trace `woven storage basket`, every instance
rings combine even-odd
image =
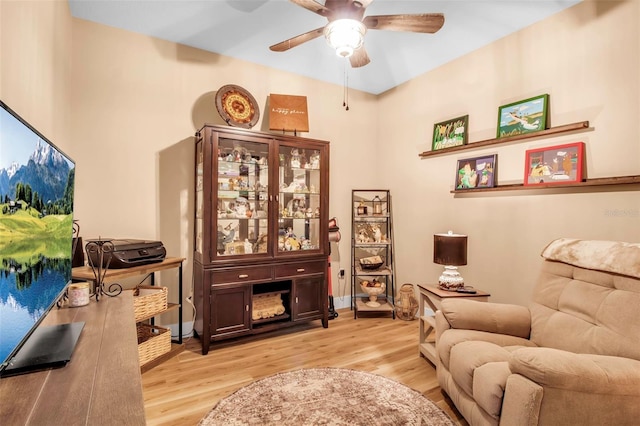
[[[158,326],[145,324],[137,324],[137,331],[139,359],[140,366],[144,366],[145,364],[170,351],[171,349],[171,336],[170,329]]]
[[[167,309],[167,297],[168,291],[167,287],[150,286],[146,285],[139,285],[134,291],[134,307],[135,321],[138,322],[150,318]],[[140,293],[140,289],[153,290],[152,294],[139,295]]]

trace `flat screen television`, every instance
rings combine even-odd
[[[46,315],[62,297],[71,281],[72,263],[73,217],[75,162],[4,103],[0,102],[0,377],[65,365],[69,361],[84,323],[76,323],[47,326],[39,325]]]

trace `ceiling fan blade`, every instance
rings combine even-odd
[[[353,54],[349,58],[352,67],[355,68],[361,67],[367,65],[370,61],[369,57],[364,46],[361,46],[359,49],[355,50]]]
[[[289,0],[292,2],[304,8],[322,16],[326,17],[331,14],[331,10],[323,5],[313,0]]]
[[[438,14],[410,14],[388,15],[368,16],[363,19],[363,22],[368,29],[400,31],[424,33],[435,33],[444,25],[444,14],[436,13]]]
[[[311,40],[323,35],[324,26],[310,31],[299,35],[289,39],[273,45],[269,47],[271,51],[283,52]]]

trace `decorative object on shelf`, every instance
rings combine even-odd
[[[219,114],[226,123],[231,126],[246,128],[252,128],[258,122],[260,114],[258,105],[254,97],[248,91],[241,87],[236,85],[226,85],[217,90],[216,97],[216,107]]]
[[[445,269],[439,279],[439,288],[445,290],[454,291],[461,287],[464,287],[464,281],[458,270],[457,266],[467,265],[467,235],[455,234],[450,230],[445,234],[434,234],[434,250],[433,261],[438,264],[445,265]]]
[[[270,106],[269,115],[269,130],[292,131],[296,134],[299,132],[309,132],[309,126],[307,100],[307,96],[301,96],[277,94],[270,94],[269,99]]]
[[[364,201],[360,201],[360,203],[357,208],[357,215],[362,216],[366,216],[368,213],[368,208],[364,203]]]
[[[577,183],[583,180],[584,142],[573,143],[528,150],[526,152],[524,185],[528,186],[558,184]]]
[[[384,261],[382,257],[378,255],[377,256],[373,256],[359,259],[360,266],[365,270],[376,270],[381,267],[384,263]]]
[[[432,151],[468,144],[468,115],[459,117],[435,124],[432,141]]]
[[[136,323],[140,322],[157,315],[167,309],[168,303],[168,288],[163,286],[139,285],[134,290],[134,316]]]
[[[383,229],[384,223],[372,222],[360,222],[355,224],[354,230],[355,234],[355,239],[357,244],[384,244],[388,243],[387,235],[383,234]]]
[[[366,280],[361,281],[361,287],[365,293],[369,296],[369,300],[365,304],[370,307],[375,308],[382,306],[377,300],[378,296],[384,292],[385,292],[386,284],[375,279],[371,280],[372,281]]]
[[[383,214],[382,207],[382,201],[378,195],[377,195],[373,198],[372,203],[373,211],[373,215],[381,215]]]
[[[398,300],[395,307],[396,312],[396,316],[402,320],[409,321],[415,319],[419,304],[415,296],[413,284],[406,283],[402,285],[399,294]]]
[[[155,325],[151,325],[142,323],[138,323],[136,326],[137,330],[139,363],[141,367],[161,356],[171,351],[171,330],[167,328]]]
[[[104,281],[115,247],[112,240],[107,240],[100,239],[96,240],[89,240],[85,247],[87,254],[88,263],[92,270],[95,278],[95,285],[94,294],[97,302],[102,294],[112,297],[119,295],[122,291],[122,286],[118,283],[111,283],[107,289]],[[92,261],[95,257],[96,262]]]
[[[271,318],[285,313],[285,308],[280,293],[275,294],[253,295],[252,300],[252,319],[255,320]]]
[[[88,282],[81,283],[73,283],[68,286],[67,294],[69,301],[69,307],[79,307],[88,305],[90,301],[90,291]]]
[[[497,138],[507,137],[544,130],[547,128],[549,94],[543,94],[538,96],[504,105],[499,107],[497,129]]]
[[[455,190],[466,189],[485,188],[494,187],[496,184],[497,153],[492,155],[463,159],[457,161],[455,184]]]

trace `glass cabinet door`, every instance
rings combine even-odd
[[[278,149],[279,162],[278,179],[278,240],[277,249],[279,254],[295,251],[320,249],[321,186],[321,164],[324,160],[319,150],[299,148],[285,145],[280,145]]]
[[[212,210],[216,217],[216,226],[211,231],[217,233],[212,240],[217,241],[214,257],[254,255],[269,252],[268,234],[269,178],[269,143],[242,141],[220,136],[213,155],[217,157],[217,174],[213,175],[212,189],[218,195],[211,200],[216,204]]]

